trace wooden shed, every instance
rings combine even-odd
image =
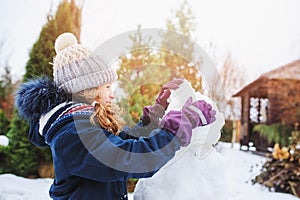
[[[297,122],[296,115],[297,112],[300,108],[300,59],[263,74],[257,79],[235,94],[234,97],[241,97],[241,126],[240,141],[242,145],[246,145],[253,140],[253,134],[252,130],[254,125],[263,123],[268,124],[278,123],[293,124]]]

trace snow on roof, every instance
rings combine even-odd
[[[300,80],[300,59],[293,62],[287,64],[275,69],[265,73],[260,76],[259,79],[261,78],[274,79],[293,79]]]
[[[296,80],[300,80],[300,59],[299,59],[292,62],[282,66],[270,71],[263,74],[257,79],[244,87],[240,91],[233,95],[233,97],[235,97],[239,96],[245,92],[261,83],[261,82],[265,80],[276,79],[285,79]]]

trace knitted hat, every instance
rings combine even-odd
[[[56,57],[54,58],[53,71],[54,80],[59,87],[71,93],[76,93],[83,90],[92,88],[108,83],[115,81],[117,79],[117,75],[115,71],[98,56],[94,54],[89,50],[78,43],[76,37],[71,33],[64,33],[59,35],[55,42]]]

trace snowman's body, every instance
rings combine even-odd
[[[218,119],[213,124],[197,128],[193,130],[192,142],[189,146],[180,149],[170,161],[151,178],[140,179],[136,186],[134,194],[134,200],[166,200],[170,199],[175,200],[223,200],[227,199],[227,195],[226,182],[224,176],[224,164],[221,155],[216,150],[214,146],[220,138],[221,133],[220,131],[225,122],[222,113],[220,113],[212,101],[199,93],[195,93],[188,82],[184,82],[184,84],[172,94],[169,110],[180,110],[182,106],[189,96],[193,96],[193,100],[203,99],[210,103],[217,112],[216,118]]]

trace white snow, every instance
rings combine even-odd
[[[276,192],[271,192],[266,188],[258,184],[252,185],[251,181],[255,176],[259,174],[262,166],[266,159],[263,157],[253,154],[251,151],[247,152],[239,150],[239,144],[235,144],[232,149],[230,143],[221,143],[221,154],[225,161],[225,174],[228,188],[229,196],[228,200],[290,200],[294,200],[299,199],[291,194],[280,193]]]
[[[258,184],[252,185],[251,180],[259,171],[261,166],[266,159],[251,152],[239,151],[239,145],[236,143],[232,149],[230,143],[220,143],[220,150],[225,162],[225,173],[227,182],[228,194],[229,195],[228,200],[299,200],[298,198],[289,194],[270,192],[265,188]],[[52,183],[53,179],[28,179],[9,174],[2,174],[0,177],[0,200],[49,200],[48,192],[49,188]],[[188,184],[190,177],[185,177],[184,181]],[[129,194],[129,200],[133,200],[133,195]]]
[[[8,146],[9,142],[9,141],[8,137],[4,135],[0,135],[0,146]]]
[[[43,200],[50,199],[48,193],[48,191],[53,181],[52,179],[29,179],[21,177],[16,176],[12,174],[3,174],[1,175],[0,176],[0,200]]]

